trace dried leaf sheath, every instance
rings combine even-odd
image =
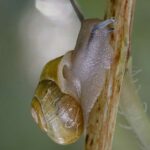
[[[107,76],[104,87],[102,92],[90,114],[87,128],[85,148],[87,150],[111,150],[114,131],[116,120],[116,116],[119,102],[120,94],[120,90],[125,70],[127,60],[129,55],[130,41],[130,36],[132,25],[133,16],[135,3],[135,0],[109,0],[108,2],[108,6],[106,14],[106,18],[110,18],[113,17],[115,18],[117,22],[115,26],[115,31],[113,35],[110,40],[110,42],[114,50],[114,57],[111,69],[107,74]]]

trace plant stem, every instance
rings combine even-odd
[[[126,72],[124,78],[124,79],[122,87],[120,105],[121,111],[122,111],[125,117],[129,123],[133,130],[136,135],[140,141],[144,149],[145,150],[149,150],[150,146],[150,121],[145,111],[144,106],[138,95],[138,93],[132,78],[131,74],[128,73],[130,72]]]
[[[110,18],[112,17],[116,19],[115,31],[110,40],[110,42],[114,50],[114,57],[111,69],[110,70],[107,74],[106,79],[102,92],[89,115],[89,119],[87,127],[85,143],[85,149],[88,150],[111,150],[112,148],[112,141],[113,139],[116,120],[116,118],[120,96],[120,90],[121,88],[127,61],[128,63],[130,44],[130,37],[132,25],[133,16],[134,10],[135,0],[108,0],[108,6],[105,19],[106,18]]]

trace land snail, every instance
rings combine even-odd
[[[110,68],[112,60],[112,55],[113,51],[109,43],[109,36],[113,29],[108,26],[114,24],[114,19],[108,19],[104,21],[100,21],[99,19],[84,19],[79,10],[78,10],[73,0],[71,2],[81,21],[81,27],[75,48],[75,50],[70,51],[64,55],[49,62],[45,66],[42,72],[39,83],[35,91],[34,96],[32,100],[32,107],[31,109],[32,115],[35,121],[43,131],[45,131],[50,138],[54,141],[59,144],[69,144],[74,142],[80,137],[86,126],[88,119],[89,114],[97,99],[101,91],[105,80],[105,76],[106,72]]]

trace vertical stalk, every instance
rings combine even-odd
[[[89,119],[87,127],[85,143],[85,149],[88,150],[111,150],[112,146],[112,143],[114,132],[118,107],[120,96],[120,91],[125,71],[126,65],[127,64],[130,52],[130,37],[132,25],[134,9],[135,4],[135,0],[108,0],[108,5],[105,18],[109,18],[113,17],[116,21],[115,30],[114,34],[110,37],[110,42],[114,50],[114,56],[112,65],[111,69],[107,74],[105,83],[102,92],[89,115]]]
[[[123,113],[129,124],[136,136],[139,140],[141,144],[141,148],[142,146],[144,150],[149,150],[150,148],[150,122],[149,118],[146,113],[145,110],[144,105],[140,99],[138,94],[137,89],[133,81],[132,75],[131,75],[129,71],[126,71],[124,78],[124,79],[121,92],[120,107],[122,113]]]

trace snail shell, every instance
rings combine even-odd
[[[52,139],[57,143],[62,144],[69,144],[75,142],[79,138],[83,131],[83,128],[86,127],[86,122],[87,124],[89,114],[101,92],[104,83],[107,70],[110,69],[112,58],[112,49],[109,43],[109,34],[112,30],[107,26],[115,22],[112,18],[102,22],[98,19],[88,19],[83,22],[81,28],[75,49],[74,51],[71,51],[63,56],[49,62],[45,67],[43,71],[32,102],[32,115],[34,119],[38,124],[48,135]]]
[[[57,70],[60,65],[61,58],[55,59],[57,60],[52,61],[46,65],[42,73],[40,81],[35,92],[34,99],[33,97],[32,104],[32,115],[34,119],[41,129],[46,132],[51,139],[57,143],[62,144],[69,144],[74,142],[79,138],[82,133],[83,129],[83,114],[79,101],[75,100],[75,98],[66,93],[62,92],[58,84],[59,81],[57,80],[58,74]]]

